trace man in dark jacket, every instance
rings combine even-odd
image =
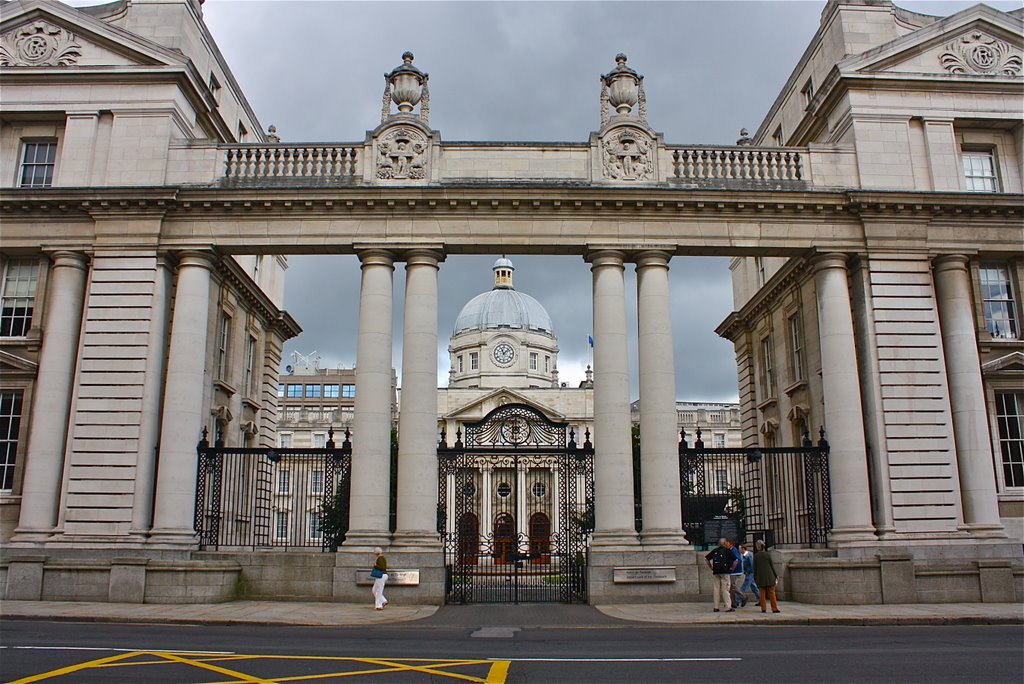
[[[727,608],[726,612],[733,612],[730,594],[731,580],[731,575],[741,564],[731,549],[727,540],[722,538],[716,548],[711,551],[705,556],[706,564],[713,574],[713,594],[714,602],[713,606],[714,612],[719,612],[719,601]]]

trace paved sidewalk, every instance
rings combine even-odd
[[[118,622],[214,624],[257,624],[323,626],[358,626],[409,622],[431,617],[439,610],[437,606],[390,606],[383,611],[375,611],[370,605],[321,602],[279,602],[239,601],[215,604],[124,604],[101,602],[2,601],[0,605],[0,618]],[[1024,624],[1024,606],[1017,604],[923,604],[849,606],[828,606],[782,602],[780,614],[762,614],[756,605],[751,604],[732,613],[716,613],[705,603],[683,603],[595,606],[608,618],[637,622],[683,625],[802,625],[815,624],[848,625],[999,624]],[[539,606],[501,606],[503,624],[525,622],[539,626],[565,626],[578,621],[582,624],[593,622],[574,614],[570,620],[559,619],[562,611],[538,611]],[[453,624],[464,619],[469,627],[481,622],[478,614],[489,606],[474,606],[475,612],[456,606],[445,608],[443,620],[429,620],[430,624]],[[587,606],[572,607],[588,612]]]

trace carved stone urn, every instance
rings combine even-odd
[[[608,74],[601,76],[608,90],[608,101],[615,109],[617,115],[628,115],[639,100],[640,92],[640,78],[636,71],[626,65],[627,58],[625,54],[620,53],[615,57],[617,64]]]
[[[403,63],[391,71],[386,78],[391,86],[391,97],[401,113],[411,113],[422,97],[425,74],[412,64],[414,57],[413,53],[407,51],[402,55]]]

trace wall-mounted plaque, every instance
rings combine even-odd
[[[617,567],[613,569],[613,583],[671,583],[676,581],[676,571],[674,566],[664,566],[662,567]]]
[[[418,586],[420,582],[420,572],[417,568],[416,570],[396,570],[388,572],[387,586]],[[357,586],[372,586],[374,581],[368,570],[356,570],[356,582]]]

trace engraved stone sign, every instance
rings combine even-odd
[[[396,570],[388,572],[387,586],[418,586],[420,583],[420,571],[416,569],[414,570]],[[370,570],[356,570],[356,586],[372,586],[374,581],[370,574]]]
[[[675,567],[671,566],[658,566],[654,567],[615,567],[613,570],[613,583],[671,583],[676,581],[676,574]]]

